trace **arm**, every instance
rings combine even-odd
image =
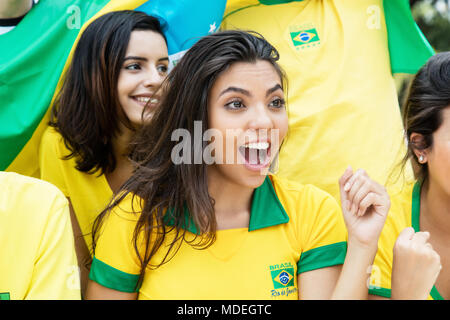
[[[332,296],[333,299],[368,299],[368,290],[367,283],[369,276],[369,268],[372,264],[377,250],[378,240],[390,207],[390,201],[387,192],[382,186],[370,179],[363,170],[359,170],[354,173],[349,167],[339,181],[341,197],[341,205],[344,218],[348,232],[348,248],[346,258],[343,266],[342,271]]]
[[[299,300],[321,300],[330,299],[337,281],[341,272],[342,266],[338,265],[340,266],[335,266],[318,269],[298,274]]]
[[[131,293],[123,292],[107,288],[89,279],[87,286],[86,299],[89,300],[137,300],[137,293]]]

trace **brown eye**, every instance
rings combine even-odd
[[[242,103],[241,101],[237,100],[233,101],[232,101],[226,104],[225,107],[232,110],[236,110],[241,109],[245,107]]]
[[[132,64],[131,64],[125,67],[125,69],[130,70],[139,70],[141,69],[139,64],[135,63],[134,63]]]
[[[282,99],[275,99],[268,105],[274,108],[281,108],[285,106],[285,101]]]

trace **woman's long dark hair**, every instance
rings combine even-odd
[[[118,196],[97,218],[93,230],[93,246],[94,250],[101,223],[107,213],[111,211],[129,193],[140,198],[141,208],[132,210],[140,214],[134,233],[134,247],[141,264],[141,282],[147,267],[156,268],[171,259],[179,247],[175,245],[179,239],[187,240],[185,236],[189,221],[193,221],[200,236],[189,242],[199,248],[204,248],[212,244],[215,239],[216,223],[214,211],[214,201],[208,193],[206,163],[194,164],[194,156],[206,147],[205,142],[200,146],[201,150],[195,150],[197,144],[191,141],[191,164],[174,164],[171,158],[172,151],[177,142],[171,139],[173,131],[184,128],[194,138],[194,121],[201,121],[203,132],[208,129],[208,102],[210,90],[218,77],[234,63],[239,62],[253,63],[259,60],[268,61],[278,73],[284,87],[284,75],[277,63],[279,56],[275,48],[271,45],[259,34],[240,31],[224,31],[202,38],[185,54],[166,79],[167,90],[160,106],[149,123],[145,124],[136,137],[131,158],[135,163],[137,169],[133,175],[124,185]],[[150,260],[162,245],[168,232],[174,230],[175,236],[160,263],[150,264]],[[144,252],[138,248],[138,237],[142,237],[146,246]],[[173,226],[169,227],[166,219],[171,219]],[[199,242],[193,242],[198,238]]]
[[[446,108],[450,107],[450,52],[442,52],[431,57],[425,65],[421,68],[412,81],[408,93],[403,112],[403,119],[406,135],[408,142],[408,151],[404,159],[404,164],[410,157],[418,170],[416,176],[418,180],[423,182],[428,176],[428,167],[426,163],[424,164],[419,163],[414,152],[416,150],[422,150],[433,147],[433,134],[441,125],[443,120],[442,115],[442,111]],[[412,133],[417,133],[423,136],[422,141],[413,142],[410,138]]]
[[[113,171],[116,165],[116,161],[112,148],[112,138],[119,134],[119,121],[123,122],[126,127],[134,129],[120,106],[117,87],[119,78],[132,30],[150,30],[160,34],[165,38],[158,20],[142,12],[127,10],[108,13],[93,21],[82,34],[76,47],[70,67],[64,77],[62,88],[54,103],[50,123],[62,136],[66,146],[71,152],[65,159],[76,158],[76,169],[83,172],[92,173],[100,170],[100,174]]]

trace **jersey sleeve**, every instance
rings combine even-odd
[[[133,293],[138,291],[138,283],[140,272],[140,265],[138,257],[135,251],[133,236],[136,225],[138,219],[137,215],[128,210],[124,210],[123,203],[129,198],[127,197],[105,217],[99,233],[95,249],[93,261],[90,272],[89,278],[94,281],[103,286],[117,291]]]
[[[64,175],[64,171],[63,167],[64,165],[62,161],[67,161],[62,159],[63,155],[61,153],[60,146],[62,137],[56,132],[54,128],[50,127],[46,129],[43,135],[39,151],[40,177],[41,179],[49,182],[56,186],[63,192],[66,197],[69,197],[65,182]]]
[[[347,248],[347,233],[341,210],[335,199],[323,191],[311,186],[305,186],[305,190],[304,195],[298,203],[302,206],[298,209],[301,213],[298,223],[298,232],[300,240],[301,255],[297,265],[298,267],[297,272],[301,273],[327,267],[344,264]]]
[[[52,205],[49,209],[49,217],[42,234],[42,238],[40,242],[35,264],[33,270],[28,292],[25,299],[66,300],[77,300],[81,299],[79,270],[75,251],[73,234],[67,200],[59,191]]]

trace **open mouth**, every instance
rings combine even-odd
[[[244,164],[247,168],[257,170],[268,167],[270,164],[270,156],[271,146],[269,142],[266,141],[262,142],[257,142],[247,143],[239,147],[239,151],[245,161]]]

